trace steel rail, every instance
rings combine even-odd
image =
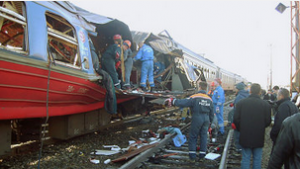
[[[223,151],[221,161],[219,167],[219,169],[226,169],[227,167],[227,157],[229,148],[231,143],[231,139],[234,131],[235,130],[231,129],[230,130],[227,137],[225,145]]]
[[[153,148],[149,149],[135,157],[128,162],[121,166],[119,169],[132,169],[138,167],[142,162],[146,161],[148,157],[152,156],[152,154],[169,142],[169,141],[177,134],[175,133],[171,135],[167,135],[164,139],[160,141],[158,145]],[[190,125],[192,123],[188,123],[187,125],[182,127],[181,130],[182,131],[186,130]]]

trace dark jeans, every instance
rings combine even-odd
[[[189,155],[190,159],[195,159],[196,157],[196,152],[197,140],[199,134],[200,136],[200,157],[203,156],[205,156],[207,147],[207,135],[209,124],[209,117],[207,114],[203,114],[197,115],[193,114],[191,126],[189,134]]]

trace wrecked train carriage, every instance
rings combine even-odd
[[[162,73],[155,75],[155,79],[161,77],[161,82],[156,80],[155,80],[156,88],[163,93],[166,91],[171,91],[171,93],[181,93],[180,97],[184,97],[192,94],[198,91],[197,85],[201,80],[206,81],[204,76],[202,70],[196,70],[190,65],[185,61],[186,50],[179,47],[177,45],[174,41],[170,36],[156,35],[152,33],[140,32],[136,31],[132,31],[132,35],[133,41],[137,44],[140,42],[144,42],[152,47],[154,51],[155,60],[161,62],[165,65],[165,69]],[[139,68],[136,68],[140,65],[135,65],[135,69],[139,75]]]
[[[0,94],[0,104],[1,108],[0,115],[0,155],[9,152],[11,144],[22,141],[39,139],[41,126],[45,121],[45,117],[49,118],[48,124],[45,125],[49,131],[48,136],[61,139],[66,139],[94,131],[110,122],[110,115],[104,111],[104,104],[106,90],[97,83],[101,77],[94,71],[89,43],[89,38],[92,40],[98,53],[103,52],[108,45],[113,43],[112,36],[117,33],[121,34],[124,38],[131,40],[131,34],[127,25],[119,21],[85,11],[67,2],[52,2],[42,1],[38,2],[26,1],[1,1],[0,6]],[[136,96],[117,95],[117,102],[120,103],[137,98]]]

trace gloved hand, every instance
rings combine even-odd
[[[115,65],[116,70],[120,67],[121,63],[121,61],[118,61]]]
[[[120,55],[117,51],[115,58],[117,61],[120,60]]]
[[[173,104],[173,102],[174,98],[169,98],[164,101],[164,105],[169,106],[167,107],[171,107]]]
[[[220,113],[220,110],[218,106],[216,108],[216,113]]]
[[[231,123],[231,125],[232,129],[236,130],[236,127],[234,123]]]
[[[212,128],[210,127],[209,126],[208,132],[211,133],[212,132]]]

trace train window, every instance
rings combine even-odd
[[[17,1],[0,1],[0,47],[3,48],[20,53],[26,53],[25,51],[27,50],[25,38],[26,29],[27,25],[25,15],[25,6],[23,2]]]
[[[49,43],[51,53],[56,63],[66,66],[75,68],[79,69],[80,67],[80,61],[78,51],[78,45],[74,29],[71,24],[70,25],[68,21],[61,17],[47,12],[46,16],[48,35],[48,45]]]

